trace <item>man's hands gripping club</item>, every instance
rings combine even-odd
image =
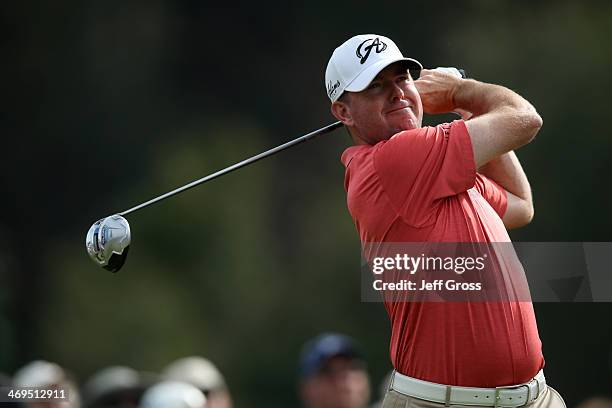
[[[424,112],[430,114],[436,114],[456,111],[471,117],[466,123],[472,142],[476,166],[480,167],[494,158],[511,151],[528,143],[533,139],[542,125],[542,120],[532,105],[518,94],[502,86],[484,83],[470,79],[461,79],[453,75],[432,70],[422,70],[420,78],[414,82],[421,97]]]

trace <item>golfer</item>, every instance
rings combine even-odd
[[[348,206],[363,244],[375,242],[511,242],[506,230],[527,225],[534,215],[529,182],[513,150],[531,142],[542,125],[542,120],[532,105],[518,94],[504,87],[423,68],[418,61],[404,57],[392,40],[380,35],[357,35],[334,50],[327,66],[325,84],[333,115],[347,127],[354,143],[342,153]],[[494,302],[385,302],[391,325],[390,356],[395,369],[382,407],[502,406],[507,407],[565,407],[562,397],[546,384],[543,372],[544,362],[532,302],[510,300]],[[432,127],[422,127],[423,112],[430,114],[457,112],[465,119]],[[415,81],[410,74],[411,69],[420,71],[420,77]]]

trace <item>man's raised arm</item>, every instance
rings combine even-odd
[[[531,104],[526,100],[516,93],[502,86],[485,83],[470,79],[460,79],[448,74],[427,70],[423,70],[420,78],[415,82],[423,103],[424,112],[433,114],[450,112],[456,110],[469,111],[474,117],[465,122],[471,138],[476,166],[480,167],[494,158],[518,148],[530,142],[535,136],[542,125],[542,119]]]
[[[425,113],[439,113],[453,111],[460,113],[464,119],[471,138],[475,161],[479,172],[494,180],[507,191],[507,209],[502,221],[508,229],[524,226],[530,222],[534,213],[531,189],[527,178],[513,150],[530,142],[542,126],[542,120],[532,105],[518,94],[504,87],[471,80],[462,80],[424,69],[423,74],[416,84],[422,99]]]

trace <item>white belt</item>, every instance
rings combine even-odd
[[[542,369],[532,380],[526,383],[512,386],[505,386],[493,388],[485,388],[454,386],[439,384],[409,377],[396,372],[392,376],[389,388],[405,395],[433,402],[441,403],[447,405],[470,405],[500,407],[518,407],[533,402],[546,388],[545,378]]]

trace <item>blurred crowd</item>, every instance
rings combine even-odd
[[[2,383],[3,389],[25,389],[30,388],[64,390],[68,396],[67,401],[55,400],[15,403],[0,402],[0,406],[36,408],[218,408],[232,408],[232,400],[223,375],[210,360],[197,356],[191,356],[174,361],[159,373],[141,372],[126,366],[113,366],[104,368],[95,373],[79,387],[69,371],[55,363],[41,360],[32,361],[18,370],[12,378],[3,375]]]
[[[55,408],[233,408],[233,402],[225,378],[216,366],[209,360],[200,356],[190,356],[173,361],[159,373],[142,372],[126,366],[112,366],[104,368],[95,373],[80,386],[68,370],[55,363],[41,360],[32,361],[16,371],[12,377],[0,373],[0,386],[3,390],[28,388],[65,390],[69,396],[67,401],[54,400],[30,402],[0,402],[0,407]],[[370,404],[373,394],[365,358],[352,337],[337,333],[324,333],[304,343],[298,362],[298,396],[303,407],[308,408],[377,408],[381,406],[392,371],[388,372],[380,382],[374,403]],[[612,400],[605,397],[593,397],[582,402],[577,408],[612,408]]]
[[[158,373],[138,371],[126,366],[110,366],[98,371],[80,385],[68,370],[53,362],[39,360],[30,362],[16,371],[12,377],[0,375],[0,387],[20,389],[29,387],[43,389],[59,389],[67,391],[68,401],[53,401],[18,403],[0,403],[0,407],[55,408],[233,408],[233,403],[229,388],[223,375],[213,362],[200,356],[190,356],[174,361]],[[364,356],[352,338],[339,333],[324,333],[306,342],[298,359],[297,388],[302,406],[310,408],[340,407],[353,408],[367,408],[371,399],[370,381]],[[386,389],[381,389],[382,396]]]

